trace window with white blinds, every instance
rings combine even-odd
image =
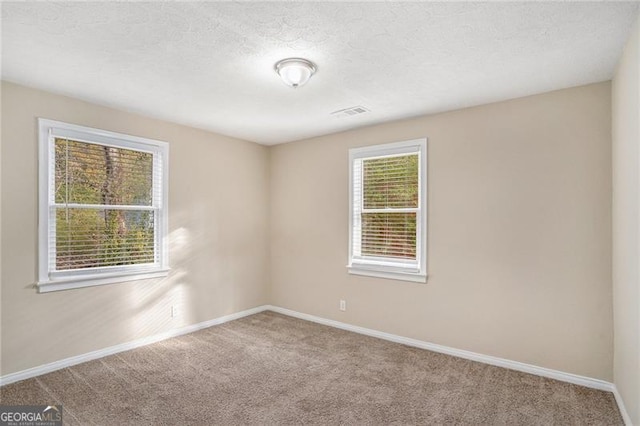
[[[424,282],[426,281],[426,139],[415,140],[355,149],[350,150],[350,244],[349,273]]]
[[[162,276],[167,274],[167,253],[165,245],[167,231],[167,160],[168,148],[167,143],[47,120],[40,119],[40,222],[39,291],[50,291]]]

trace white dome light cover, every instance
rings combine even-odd
[[[296,88],[304,85],[316,71],[316,66],[311,61],[301,58],[289,58],[278,61],[275,65],[275,69],[282,79],[284,83],[293,88]]]

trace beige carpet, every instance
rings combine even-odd
[[[490,424],[509,425],[539,424],[578,425],[612,425],[623,424],[612,394],[384,341],[268,312],[265,312],[187,335],[68,368],[0,388],[1,404],[63,404],[65,424],[96,425],[151,424],[155,425],[306,424]]]

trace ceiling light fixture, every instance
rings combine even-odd
[[[288,58],[278,61],[275,65],[275,70],[280,76],[284,82],[286,84],[291,87],[296,88],[304,85],[316,71],[316,66],[311,61],[300,58]]]

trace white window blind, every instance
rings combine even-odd
[[[40,268],[39,290],[62,289],[119,281],[127,281],[126,277],[143,278],[146,273],[166,273],[167,261],[165,244],[166,234],[166,181],[167,147],[165,143],[45,120],[41,120],[41,163]]]
[[[349,262],[350,272],[357,273],[364,269],[374,270],[386,277],[392,274],[409,274],[421,280],[425,273],[426,256],[424,244],[426,232],[425,208],[426,200],[424,188],[426,174],[424,157],[426,153],[426,141],[418,140],[351,150],[351,214],[350,257]]]

